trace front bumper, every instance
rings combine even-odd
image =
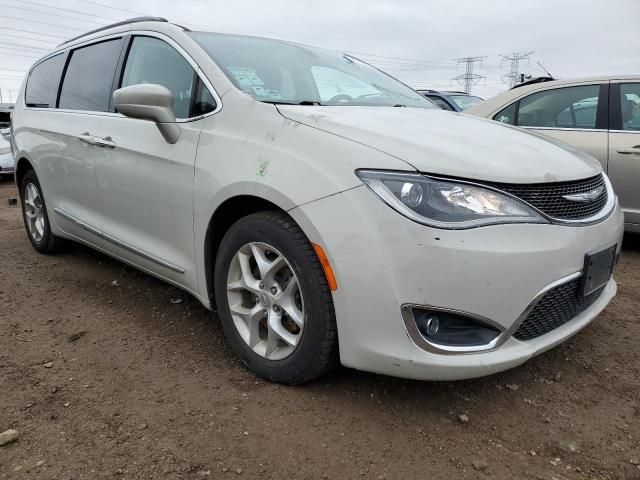
[[[341,361],[346,366],[373,372],[418,379],[450,380],[483,376],[513,367],[565,340],[593,320],[615,295],[616,283],[611,280],[596,302],[569,322],[535,339],[524,342],[509,336],[489,351],[473,353],[446,354],[429,351],[412,340],[403,321],[401,310],[405,304],[425,305],[472,314],[489,320],[508,332],[534,298],[549,285],[582,271],[585,253],[615,242],[622,243],[623,217],[618,205],[610,216],[599,224],[588,226],[533,225],[499,225],[466,230],[440,230],[417,224],[401,216],[383,203],[363,186],[298,207],[290,212],[313,241],[324,247],[337,278],[338,288],[333,295],[338,325]]]

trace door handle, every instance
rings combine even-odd
[[[624,148],[619,148],[618,147],[617,152],[621,154],[635,154],[640,155],[640,146],[634,146],[636,147]]]
[[[87,132],[84,133],[77,136],[78,140],[82,143],[86,145],[93,145],[93,139],[94,137]]]
[[[111,137],[108,136],[103,138],[98,137],[94,137],[94,145],[101,147],[106,148],[112,149],[116,147],[116,145],[114,141],[113,141]]]
[[[81,143],[89,145],[92,145],[104,148],[109,148],[111,149],[116,147],[116,145],[112,138],[108,136],[103,138],[92,135],[86,132],[77,136]]]

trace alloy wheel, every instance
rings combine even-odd
[[[227,297],[230,310],[237,331],[248,346],[257,354],[269,360],[282,360],[294,352],[300,340],[304,325],[304,309],[302,293],[298,278],[285,257],[272,246],[261,242],[252,242],[241,247],[231,260],[227,278]]]
[[[42,239],[45,231],[44,208],[42,198],[38,187],[32,183],[28,183],[25,189],[24,198],[24,204],[27,227],[29,233],[35,242],[40,242]]]

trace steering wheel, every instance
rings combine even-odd
[[[332,103],[337,103],[346,101],[347,102],[354,100],[350,95],[344,94],[339,94],[329,99],[327,103],[331,104]]]

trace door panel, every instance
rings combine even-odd
[[[101,208],[96,194],[95,159],[104,152],[80,138],[82,134],[88,134],[101,128],[102,116],[79,113],[63,113],[52,111],[39,113],[39,136],[42,143],[34,152],[38,152],[39,174],[45,197],[49,205],[49,218],[62,230],[77,237],[93,241],[92,234],[72,220],[69,216],[97,229],[101,222]]]
[[[101,228],[106,242],[112,244],[104,246],[129,261],[193,289],[195,284],[193,225],[193,204],[192,200],[195,157],[202,121],[182,123],[179,141],[174,144],[167,143],[153,122],[115,116],[107,118],[99,135],[104,138],[109,137],[115,148],[103,148],[104,155],[96,161],[96,172],[99,198],[103,215]]]
[[[612,129],[610,133],[610,162],[609,175],[615,190],[625,214],[625,223],[640,224],[640,191],[637,186],[640,181],[640,83],[625,83],[615,84],[612,89]]]
[[[605,171],[607,170],[608,162],[608,132],[605,130],[590,130],[538,129],[526,127],[526,129],[535,131],[544,135],[551,137],[569,144],[580,150],[585,152],[593,156],[602,164]]]

